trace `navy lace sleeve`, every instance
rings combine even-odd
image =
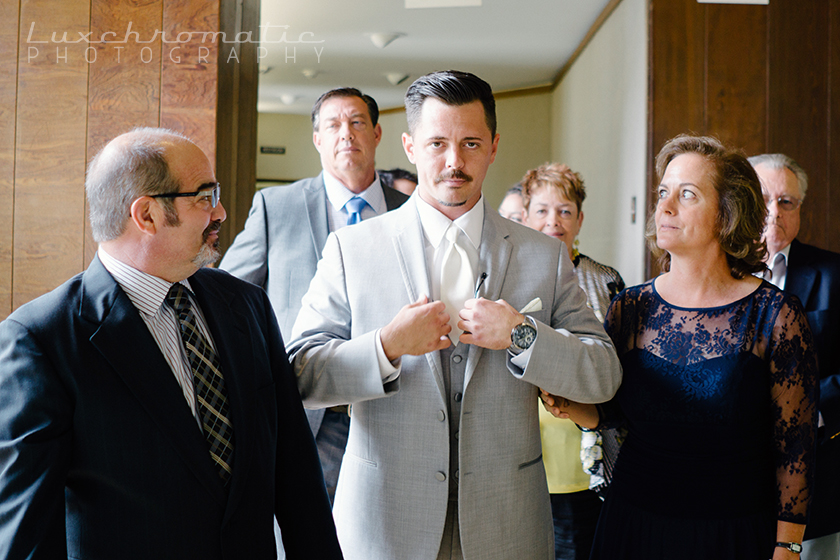
[[[623,382],[614,400],[599,406],[599,429],[626,425],[630,431],[625,445],[649,442],[646,453],[656,455],[662,451],[675,459],[672,468],[676,470],[702,456],[711,469],[720,469],[720,484],[746,476],[755,478],[754,487],[776,488],[775,500],[768,495],[768,508],[775,502],[778,520],[802,524],[807,522],[814,471],[817,405],[819,392],[817,360],[811,332],[799,301],[765,282],[748,296],[724,306],[692,309],[673,306],[659,296],[652,281],[623,291],[611,304],[604,325],[612,340],[624,369]],[[753,464],[752,471],[743,471],[746,464]],[[746,494],[739,499],[750,501]]]
[[[779,311],[773,324],[767,349],[771,381],[772,408],[774,419],[775,462],[779,505],[778,520],[806,524],[813,482],[819,377],[813,338],[804,312],[796,297],[781,297]]]

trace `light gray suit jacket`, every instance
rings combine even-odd
[[[265,188],[256,192],[243,232],[239,233],[218,267],[265,289],[275,312],[284,341],[288,341],[304,295],[314,274],[329,232],[327,200],[322,173],[316,177],[305,179],[289,185]],[[409,197],[391,188],[383,187],[387,209],[399,208]],[[317,434],[324,414],[324,410],[306,410],[313,433]]]
[[[400,209],[330,235],[287,346],[294,360],[301,394],[308,405],[327,406],[346,402],[353,403],[351,428],[333,510],[345,559],[352,560],[435,559],[440,545],[448,503],[449,437],[448,409],[439,352],[402,357],[399,378],[383,385],[376,356],[376,330],[387,324],[403,306],[430,292],[421,225],[414,197]],[[464,558],[549,560],[554,557],[551,513],[541,453],[537,386],[580,402],[602,402],[612,397],[621,381],[621,369],[610,340],[586,303],[563,244],[549,237],[504,219],[487,205],[479,251],[480,272],[487,272],[485,298],[505,300],[519,310],[536,297],[541,298],[543,309],[530,314],[538,323],[538,337],[524,372],[511,363],[507,352],[469,347],[459,431],[459,521]]]

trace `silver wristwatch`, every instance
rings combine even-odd
[[[800,554],[802,551],[802,546],[800,543],[792,542],[776,542],[775,546],[778,547],[784,548],[796,554]]]
[[[525,315],[525,321],[515,326],[511,332],[511,346],[507,349],[512,356],[518,355],[528,349],[536,339],[537,333],[536,325],[531,317]]]

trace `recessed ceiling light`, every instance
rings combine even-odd
[[[395,86],[405,81],[409,76],[408,74],[404,73],[398,73],[388,73],[384,74],[389,83]]]
[[[384,48],[396,39],[404,35],[403,33],[393,32],[395,33],[375,33],[369,34],[370,39],[375,46],[381,49]]]

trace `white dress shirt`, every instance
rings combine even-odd
[[[484,220],[484,209],[483,194],[474,207],[453,221],[445,216],[421,198],[415,190],[416,204],[424,236],[424,246],[427,269],[430,280],[432,293],[428,294],[430,301],[437,301],[440,297],[440,282],[443,257],[450,244],[445,238],[445,232],[453,223],[461,229],[469,241],[463,246],[477,279],[484,271],[479,269],[479,252]],[[381,374],[384,382],[391,381],[399,375],[400,361],[389,362],[385,357],[378,331],[376,337]],[[512,359],[513,363],[523,369],[527,366],[534,345]]]
[[[440,283],[443,258],[450,244],[445,238],[446,231],[453,223],[461,229],[470,243],[464,243],[463,247],[469,259],[472,270],[478,277],[483,271],[478,271],[479,261],[479,248],[483,229],[484,213],[483,194],[481,198],[468,212],[453,221],[445,216],[417,195],[417,208],[424,235],[426,261],[431,283],[431,289],[430,300],[440,300]]]
[[[781,256],[784,260],[785,265],[782,273],[778,273],[774,270],[772,276],[766,279],[780,289],[784,289],[787,275],[786,272],[789,259],[790,244],[789,244],[776,254],[771,256],[771,258],[767,260],[768,267],[772,268],[776,260],[777,256]]]

